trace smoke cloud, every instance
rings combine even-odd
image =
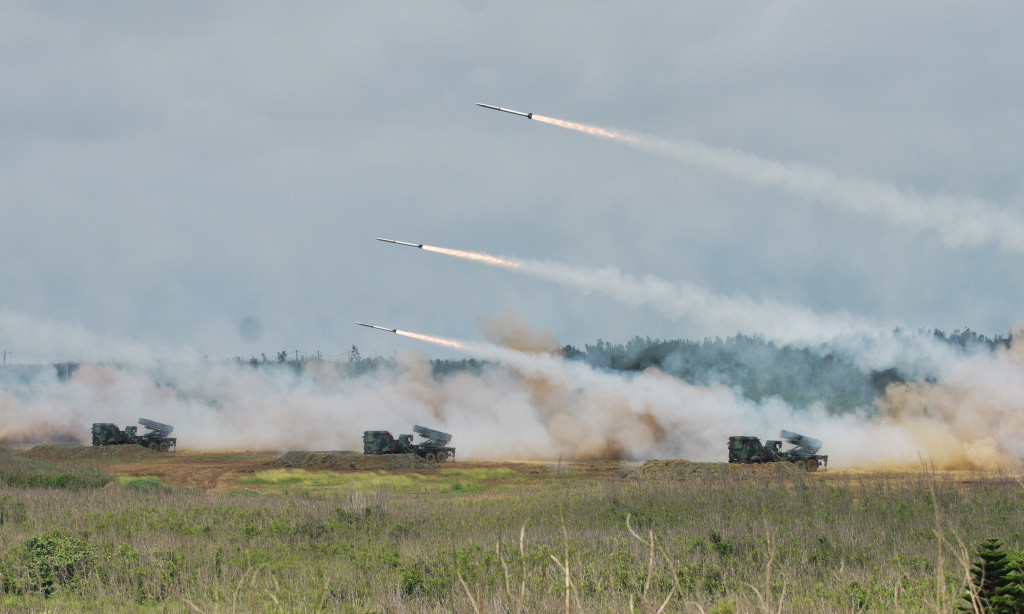
[[[866,407],[837,416],[818,406],[796,409],[775,396],[755,402],[724,385],[693,385],[655,369],[629,374],[600,370],[558,355],[553,337],[531,329],[516,316],[507,314],[481,320],[486,335],[501,344],[452,341],[481,362],[480,369],[438,377],[426,355],[410,350],[386,366],[357,376],[347,363],[309,362],[300,371],[288,365],[251,366],[243,363],[202,361],[111,365],[85,363],[64,380],[52,366],[5,368],[0,373],[0,441],[41,441],[71,433],[87,444],[91,422],[114,422],[123,427],[144,417],[175,425],[181,449],[360,450],[362,430],[381,429],[407,433],[417,423],[451,432],[461,460],[503,460],[515,458],[685,458],[697,461],[725,461],[727,436],[739,434],[773,437],[782,427],[822,439],[835,468],[882,462],[916,465],[920,455],[942,466],[1017,466],[1023,456],[1024,422],[1018,400],[1024,396],[1024,350],[1016,344],[1004,351],[964,358],[934,383],[892,386],[878,408]]]
[[[553,335],[531,328],[518,314],[507,312],[497,316],[482,316],[478,318],[477,323],[483,336],[494,345],[524,352],[543,353],[556,353],[561,351],[561,347],[557,339]]]
[[[912,434],[917,445],[929,451],[929,457],[940,466],[987,468],[1019,465],[1024,457],[1024,336],[1018,329],[1009,348],[1000,348],[990,354],[977,354],[966,358],[948,370],[938,382],[920,382],[892,384],[878,401],[882,420]]]

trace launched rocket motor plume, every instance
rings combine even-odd
[[[716,147],[692,140],[674,141],[639,135],[532,114],[531,119],[564,128],[629,144],[641,150],[673,158],[685,164],[724,174],[756,185],[776,188],[809,201],[844,210],[880,217],[895,225],[907,228],[914,232],[929,231],[937,233],[948,248],[962,248],[994,244],[1007,253],[1024,254],[1024,216],[1018,211],[972,197],[921,194],[912,189],[902,189],[888,183],[859,177],[840,177],[830,170],[805,164],[780,162],[729,148]],[[504,111],[500,107],[482,106]]]
[[[465,251],[414,243],[407,242],[377,237],[376,240],[388,243],[413,247],[429,251],[474,261],[493,266],[497,266],[511,268],[517,268],[523,264],[513,260],[499,258],[482,253]]]
[[[547,117],[539,115],[533,115],[533,119],[545,123],[581,132],[595,136],[623,141],[632,144],[636,145],[640,144],[640,138],[613,130]]]
[[[422,245],[424,250],[473,261],[488,265],[514,269],[519,269],[524,263],[509,259],[502,258],[482,253],[458,250],[434,246]]]
[[[360,322],[356,322],[357,325],[392,333],[439,345],[453,349],[464,350],[468,349],[467,344],[453,340],[440,337],[436,337],[427,335],[369,324]],[[395,242],[400,244],[411,245],[407,243]]]
[[[406,331],[396,330],[397,334],[411,338],[441,346],[459,350],[466,350],[470,347],[465,343],[454,340],[436,336],[427,335]]]

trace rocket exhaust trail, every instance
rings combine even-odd
[[[523,263],[514,260],[501,258],[482,253],[458,250],[422,244],[418,244],[382,238],[375,238],[379,241],[400,245],[415,247],[428,251],[443,254],[494,266],[510,268],[519,268]]]
[[[768,299],[759,301],[744,296],[732,297],[715,294],[706,289],[684,283],[673,283],[651,276],[638,277],[624,273],[612,267],[595,268],[540,261],[523,261],[474,252],[424,245],[422,249],[516,272],[579,289],[584,292],[599,292],[632,306],[650,306],[671,319],[691,318],[711,328],[718,334],[732,334],[737,329],[755,331],[774,341],[795,344],[817,344],[845,336],[878,334],[893,327],[882,327],[845,313],[821,315],[801,306]]]
[[[426,245],[421,245],[424,250],[482,263],[492,266],[496,266],[506,268],[517,269],[521,267],[523,263],[518,261],[498,257],[483,253],[466,251]]]
[[[613,130],[552,118],[534,114],[533,119],[545,123],[595,136],[617,140],[633,144],[640,144],[639,138]]]
[[[467,344],[454,340],[441,337],[427,335],[406,331],[396,330],[395,332],[400,335],[441,346],[459,350],[465,350],[469,349]]]
[[[454,340],[406,331],[359,322],[354,322],[358,325],[386,332],[394,333],[403,336],[455,349],[464,350],[468,349],[468,345]]]
[[[539,115],[531,114],[533,120],[583,133],[626,143],[644,151],[673,158],[685,164],[716,172],[760,186],[772,187],[807,200],[839,209],[883,218],[892,224],[914,232],[927,231],[936,233],[948,248],[972,247],[993,244],[1006,253],[1024,254],[1024,215],[1013,209],[1004,207],[973,197],[921,194],[912,189],[902,189],[889,183],[858,177],[841,177],[827,169],[806,164],[780,162],[729,148],[716,147],[692,140],[672,141],[633,134]]]

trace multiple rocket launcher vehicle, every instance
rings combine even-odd
[[[112,423],[92,423],[92,446],[128,445],[135,444],[148,448],[154,451],[165,452],[176,449],[176,438],[169,435],[173,432],[174,426],[143,418],[139,418],[138,422],[150,431],[139,436],[136,426],[127,426],[122,430]]]

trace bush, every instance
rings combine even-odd
[[[28,557],[29,572],[37,585],[42,591],[48,594],[58,585],[74,584],[75,577],[88,569],[93,559],[93,553],[87,542],[83,539],[66,536],[55,530],[28,540],[25,545]]]
[[[424,587],[424,582],[422,574],[419,569],[414,567],[406,569],[401,573],[400,582],[402,593],[407,594],[413,594],[422,591]]]
[[[5,495],[0,497],[0,525],[7,524],[14,524],[24,522],[27,517],[24,501]]]

